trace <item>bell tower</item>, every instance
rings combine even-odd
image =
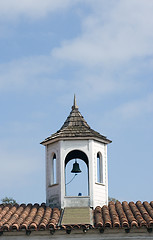
[[[108,182],[107,159],[107,144],[112,142],[104,136],[90,128],[78,109],[75,96],[74,97],[74,102],[70,113],[60,130],[50,136],[40,143],[45,146],[46,164],[46,201],[49,206],[62,208],[67,207],[90,207],[94,208],[99,205],[102,206],[108,203]]]

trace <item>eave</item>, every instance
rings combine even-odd
[[[108,144],[112,142],[112,141],[106,138],[107,139],[102,139],[94,137],[82,137],[78,136],[80,137],[56,137],[51,139],[45,140],[40,143],[41,144],[45,146],[51,144],[55,142],[61,141],[63,140],[64,142],[64,140],[68,141],[69,140],[73,141],[78,140],[93,140],[97,141],[101,143]]]

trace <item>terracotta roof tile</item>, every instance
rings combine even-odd
[[[133,226],[138,227],[138,225],[137,221],[134,216],[131,210],[131,209],[126,201],[125,200],[122,204],[124,211],[129,222],[131,227],[135,227]]]
[[[143,204],[147,211],[153,220],[153,209],[150,204],[149,204],[146,200]]]
[[[106,206],[106,205],[102,207],[102,215],[104,223],[104,227],[112,227],[111,219],[108,206]]]
[[[95,209],[94,213],[95,223],[96,227],[103,227],[102,211],[102,210],[100,206],[97,206]]]
[[[129,205],[137,221],[140,227],[141,226],[146,226],[147,224],[145,220],[143,218],[139,210],[136,205],[136,204],[133,203],[135,202],[130,202]]]
[[[33,229],[36,230],[38,225],[39,225],[43,216],[45,211],[44,206],[41,206],[38,210],[34,218],[32,223],[30,224],[29,229]]]
[[[49,222],[48,224],[49,228],[51,228],[55,229],[57,224],[58,224],[58,223],[60,216],[60,210],[58,208],[54,208],[53,210],[52,217]]]
[[[7,223],[4,224],[3,229],[4,230],[9,230],[12,225],[19,217],[23,211],[25,207],[25,204],[22,204],[22,205],[18,207],[18,208],[12,216],[7,222]]]
[[[16,222],[12,224],[12,229],[15,230],[19,230],[20,227],[26,218],[29,214],[32,207],[32,204],[28,204],[24,209],[24,210],[17,220],[16,221]]]
[[[144,227],[151,229],[153,228],[153,202],[149,203],[145,201],[144,203],[137,201],[136,203],[132,202],[128,203],[125,201],[121,204],[118,200],[116,203],[110,202],[108,206],[102,206],[104,207],[97,206],[94,211],[94,227],[90,224],[86,223],[82,224],[66,224],[58,225],[61,217],[61,211],[57,208],[52,209],[44,204],[33,204],[35,205],[30,204],[26,205],[24,204],[11,206],[10,204],[6,205],[0,205],[0,231],[15,231],[26,230],[30,231],[43,230],[48,230],[65,229],[66,231],[70,231],[74,229],[82,229],[84,230],[92,228],[98,228],[102,230],[106,228],[123,228],[127,229],[135,227],[139,228]]]
[[[117,214],[114,202],[109,202],[109,210],[112,221],[113,227],[120,227],[120,222],[118,214]]]
[[[120,221],[122,229],[123,228],[129,228],[129,225],[128,220],[124,211],[122,205],[118,200],[116,203],[116,210],[118,214]]]
[[[31,221],[32,223],[34,218],[35,218],[39,205],[40,204],[34,204],[34,205],[31,210],[29,214],[21,226],[21,229],[26,229],[27,230],[31,223]]]
[[[0,221],[2,219],[5,214],[9,211],[10,207],[9,203],[7,206],[3,206],[1,210],[0,217]]]
[[[153,225],[153,220],[150,216],[145,208],[142,204],[141,201],[137,201],[136,204],[138,208],[142,215],[142,216],[146,222],[148,226],[148,227],[152,227]]]
[[[0,215],[2,211],[4,206],[2,205],[4,204],[0,204]]]
[[[0,227],[3,226],[4,226],[4,224],[8,222],[12,215],[16,212],[18,205],[13,205],[15,206],[11,206],[8,211],[7,209],[6,211],[7,207],[4,208],[4,212],[2,211],[4,213],[3,218],[2,218],[0,223]]]
[[[151,201],[150,204],[153,209],[153,201]]]
[[[50,207],[46,207],[44,215],[39,226],[39,229],[45,230],[46,229],[46,225],[47,226],[51,216],[52,210]]]
[[[8,204],[9,205],[3,206],[5,205],[0,205],[0,229],[1,231],[22,230],[44,230],[48,228],[55,229],[58,223],[60,216],[60,210],[56,208],[52,209],[44,204],[38,205],[40,204],[33,204],[35,205],[30,204],[26,205],[25,204],[21,204],[20,206],[16,205],[12,206]]]

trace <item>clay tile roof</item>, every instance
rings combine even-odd
[[[95,209],[94,213],[95,223],[96,227],[103,227],[102,211],[102,210],[100,206],[97,206]]]
[[[27,230],[30,225],[33,221],[34,217],[35,218],[37,211],[37,210],[39,207],[39,205],[38,204],[34,204],[30,210],[30,211],[27,217],[23,223],[22,222],[21,229],[26,229]]]
[[[146,226],[147,224],[145,220],[143,218],[138,208],[137,209],[137,205],[133,202],[130,202],[129,205],[137,221],[140,227],[141,226]]]
[[[25,204],[22,204],[22,205],[18,207],[18,208],[14,213],[10,219],[4,224],[3,229],[7,230],[11,229],[10,228],[19,217],[23,211],[25,206]]]
[[[55,228],[58,223],[60,216],[60,210],[58,208],[54,208],[53,210],[52,217],[49,221],[48,225],[49,227],[50,228],[56,229]]]
[[[108,206],[106,206],[106,205],[102,207],[102,216],[104,223],[104,227],[112,227],[110,214]]]
[[[108,206],[98,207],[97,206],[94,213],[95,227],[102,228],[108,227],[111,228],[121,227],[122,228],[131,228],[135,227],[139,228],[143,227],[152,228],[153,226],[153,202],[149,203],[145,201],[143,204],[139,201],[136,202],[136,205],[133,201],[128,204],[125,200],[122,204],[118,201],[116,203],[110,202]]]
[[[142,201],[137,201],[136,204],[138,208],[142,215],[142,216],[146,222],[149,227],[152,227],[153,225],[153,220],[149,214],[144,206],[141,202]],[[152,212],[151,210],[150,212]]]
[[[5,224],[8,223],[11,217],[16,211],[18,207],[18,205],[11,206],[11,208],[8,204],[8,206],[4,207],[4,209],[1,214],[2,218],[1,216],[0,227],[3,226],[5,227]]]
[[[149,204],[146,200],[143,204],[145,208],[153,220],[153,209],[150,204]]]
[[[129,222],[131,227],[135,227],[133,226],[138,227],[138,225],[137,221],[134,216],[132,212],[130,207],[126,201],[125,200],[122,204],[124,211]]]
[[[67,231],[75,229],[82,229],[84,230],[92,228],[104,229],[107,228],[123,228],[128,229],[134,227],[138,229],[144,227],[149,229],[153,229],[153,202],[148,203],[148,202],[141,203],[140,201],[127,203],[125,200],[122,204],[118,200],[116,203],[110,202],[108,206],[102,206],[104,207],[97,206],[94,211],[94,224],[92,225],[86,222],[82,224],[61,224],[61,218],[63,213],[57,208],[51,208],[43,204],[40,205],[38,204],[31,205],[33,204],[24,205],[26,204],[16,205],[0,205],[0,231],[25,231],[47,230],[54,231],[60,229],[64,229]]]
[[[120,227],[120,222],[119,217],[116,211],[115,203],[113,202],[109,202],[109,208],[110,214],[112,221],[113,227]]]
[[[39,226],[40,231],[41,230],[45,230],[47,225],[48,225],[48,221],[49,222],[52,211],[53,210],[49,207],[46,207],[45,210],[44,216],[43,216]]]
[[[32,206],[32,204],[28,204],[27,207],[26,205],[23,211],[18,217],[18,218],[12,225],[12,229],[15,230],[19,230],[20,227],[26,218],[26,216],[27,218],[31,210]]]
[[[36,230],[38,225],[39,225],[43,216],[45,211],[44,206],[43,206],[39,207],[39,208],[34,218],[32,223],[30,224],[29,229],[32,229]]]
[[[17,230],[15,231],[24,230],[44,230],[48,228],[49,229],[50,228],[55,229],[59,221],[60,215],[60,210],[56,208],[52,210],[52,209],[44,204],[38,205],[40,204],[33,204],[35,205],[30,204],[26,205],[25,204],[21,204],[20,206],[16,205],[12,206],[8,204],[9,205],[0,205],[0,231],[12,231]]]
[[[118,214],[120,221],[122,229],[123,228],[126,228],[124,227],[128,228],[129,226],[128,220],[124,211],[122,205],[118,200],[116,203],[116,210]]]
[[[78,109],[78,107],[76,104],[76,100],[74,96],[74,103],[72,107],[72,110],[64,123],[60,130],[53,134],[40,143],[44,145],[45,145],[50,141],[54,141],[62,138],[88,138],[97,139],[101,141],[106,143],[110,143],[111,141],[104,136],[90,128],[90,127],[85,120],[81,114]]]

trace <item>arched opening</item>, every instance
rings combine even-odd
[[[51,185],[58,183],[57,182],[57,172],[56,169],[57,171],[57,167],[56,164],[57,166],[56,159],[56,155],[57,154],[53,153],[51,159]]]
[[[99,183],[103,183],[103,162],[102,155],[99,151],[97,154],[97,182]]]
[[[89,178],[88,159],[87,155],[83,152],[79,150],[74,150],[70,152],[69,152],[66,157],[65,160],[65,196],[88,196],[89,194]],[[77,173],[73,173],[72,170],[73,169],[76,162],[79,164],[79,169],[80,167],[81,172]]]

